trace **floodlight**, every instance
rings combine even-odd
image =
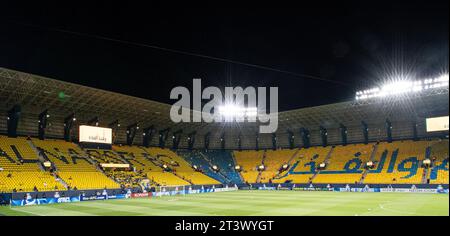
[[[355,99],[358,100],[368,99],[378,97],[383,97],[399,95],[409,93],[417,92],[421,92],[425,90],[432,89],[447,87],[449,86],[449,74],[443,74],[438,77],[434,78],[429,78],[421,80],[413,81],[409,80],[405,78],[397,78],[394,82],[370,89],[359,91],[356,92]]]
[[[234,119],[239,120],[241,120],[247,118],[252,118],[257,117],[257,108],[255,107],[243,107],[232,104],[225,104],[227,105],[220,106],[218,110],[219,110],[220,117],[221,115],[226,121],[230,121]]]

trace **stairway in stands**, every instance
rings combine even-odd
[[[260,183],[261,181],[262,171],[259,171],[259,173],[256,180],[256,183]],[[266,150],[264,150],[262,159],[261,163],[263,166],[266,158]]]
[[[302,148],[297,148],[296,151],[295,151],[287,162],[286,164],[289,166],[291,166],[294,164],[292,163],[296,158],[297,156],[301,149]],[[273,178],[271,179],[273,180],[282,176],[286,174],[287,171],[289,171],[289,167],[288,170],[284,171],[285,172],[280,172]]]
[[[222,168],[220,168],[219,171],[215,172],[216,174],[220,176],[222,181],[221,182],[229,183],[232,181],[223,173],[222,172]],[[213,164],[210,157],[204,153],[200,151],[199,153],[202,158],[209,164],[209,168],[212,169],[212,167],[215,165]]]
[[[324,158],[324,163],[328,164],[331,157],[333,151],[335,147],[333,146],[332,146],[325,159]],[[311,176],[310,182],[313,182],[314,178],[320,173],[320,169],[319,171],[316,171],[312,177]]]
[[[234,152],[231,151],[230,153],[231,157],[232,165],[234,174],[237,178],[235,179],[238,180],[238,183],[243,183],[244,181],[244,179],[240,172],[236,171],[234,168],[237,164],[236,158],[235,157]]]
[[[372,150],[371,155],[369,160],[373,162],[375,160],[377,151],[378,151],[378,143],[377,143],[375,144],[374,145],[374,146]],[[364,171],[358,183],[361,184],[363,184],[365,178],[369,172],[369,170],[368,169],[364,169]],[[363,164],[365,164],[364,162]]]
[[[421,182],[422,184],[426,184],[427,182],[428,177],[430,172],[430,168],[425,168],[423,174]],[[431,159],[431,154],[432,150],[431,146],[430,146],[426,148],[425,153],[425,159]],[[433,164],[430,166],[433,166],[434,163],[430,163]],[[422,163],[419,164],[422,165]],[[421,166],[420,168],[422,168]]]

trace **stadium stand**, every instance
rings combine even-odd
[[[427,148],[432,144],[428,141],[414,141],[406,140],[404,141],[396,141],[391,143],[383,142],[378,144],[377,151],[374,162],[375,164],[375,169],[369,171],[363,183],[374,184],[378,183],[383,184],[417,184],[422,183],[422,179],[424,174],[424,170],[421,166],[422,161],[426,158]]]
[[[53,163],[58,171],[81,172],[97,172],[96,167],[87,159],[86,154],[82,151],[80,147],[73,143],[60,140],[46,140],[32,139],[33,144],[40,150],[42,156],[49,161]]]
[[[142,148],[137,146],[133,146],[121,145],[122,146],[115,145],[112,149],[124,159],[128,161],[134,167],[135,167],[138,172],[142,172],[144,173],[154,171],[161,171],[162,169],[152,161],[152,157]]]
[[[449,141],[447,140],[439,140],[431,145],[431,151],[432,167],[429,173],[428,179],[430,179],[430,184],[449,184]]]
[[[123,164],[127,164],[125,160],[124,160],[117,154],[111,150],[99,149],[85,149],[85,150],[89,156],[97,162],[100,163],[104,163]]]
[[[289,162],[290,168],[288,171],[282,172],[277,176],[273,180],[274,183],[283,183],[287,182],[298,183],[309,183],[316,173],[318,168],[321,163],[325,162],[328,155],[330,153],[331,147],[317,147],[304,148],[300,149],[296,156]]]
[[[158,148],[146,148],[146,150],[150,156],[156,157],[156,159],[162,167],[164,165],[173,170],[172,173],[162,172],[150,172],[146,174],[149,175],[157,182],[162,179],[162,175],[167,177],[173,174],[174,176],[169,178],[164,181],[166,184],[164,185],[185,185],[194,184],[198,185],[213,184],[220,184],[220,182],[208,176],[194,170],[191,165],[184,159],[176,153],[168,149]],[[181,179],[176,181],[176,178]]]
[[[293,158],[296,153],[298,153],[298,149],[281,149],[279,150],[267,150],[265,154],[265,157],[263,161],[263,165],[265,166],[265,170],[261,172],[260,182],[265,183],[272,182],[273,178],[275,178],[278,173],[279,175],[279,171],[281,167],[285,164],[289,163],[289,161]]]
[[[120,185],[100,172],[58,172],[58,176],[59,176],[66,182],[68,186],[71,186],[72,190],[76,188],[80,190],[97,189],[116,189],[120,188]]]
[[[296,149],[286,149],[259,151],[228,151],[224,150],[196,151],[181,151],[177,153],[169,149],[114,145],[113,150],[93,149],[84,150],[74,143],[57,140],[46,140],[18,138],[10,138],[0,135],[0,167],[4,170],[0,172],[0,191],[32,191],[36,188],[40,191],[61,190],[66,189],[65,184],[71,188],[84,189],[111,189],[123,187],[138,187],[143,179],[148,178],[153,185],[204,185],[226,183],[240,183],[244,181],[250,183],[311,183],[358,183],[361,179],[364,184],[419,184],[426,180],[432,184],[448,184],[449,179],[448,164],[448,140],[416,141],[411,140],[351,145],[331,147],[315,147]],[[100,170],[94,163],[130,163],[132,170]],[[44,161],[50,161],[55,169],[55,174],[46,171],[40,164]],[[422,161],[428,158],[433,162],[429,171],[422,167]],[[372,160],[375,168],[365,171],[365,164]],[[243,170],[240,174],[233,168],[239,164]],[[320,163],[326,163],[326,169],[317,170]],[[264,165],[266,170],[260,171],[256,168],[260,165]],[[280,172],[282,165],[288,165],[288,169]],[[216,172],[211,167],[215,165],[219,168]],[[200,171],[193,169],[194,164]],[[34,145],[39,152],[33,149]]]
[[[141,186],[142,180],[147,178],[147,172],[161,172],[162,168],[157,165],[154,162],[147,152],[141,147],[136,146],[120,145],[114,145],[113,148],[114,152],[118,154],[125,161],[130,164],[132,171],[113,171],[106,173],[122,185],[128,187],[136,187]],[[152,185],[156,185],[158,184],[153,182]]]
[[[227,178],[227,177],[222,174],[222,170],[216,171],[212,169],[214,165],[209,158],[210,157],[206,155],[201,151],[194,150],[192,151],[179,151],[179,154],[187,161],[193,166],[196,166],[198,170],[199,171],[208,176],[212,178],[217,180],[222,183],[227,183],[231,181]]]
[[[321,171],[317,174],[313,180],[313,183],[352,183],[354,184],[359,182],[363,174],[365,165],[370,159],[374,144],[350,144],[352,145],[340,146],[336,146],[332,151],[327,163],[326,169]]]
[[[57,178],[50,173],[44,171],[40,165],[41,163],[35,150],[33,150],[27,140],[23,138],[11,138],[3,136],[0,136],[0,167],[3,171],[0,171],[0,192],[15,191],[32,191],[36,190],[41,191],[48,191],[57,189],[61,190],[66,189],[64,185],[55,179]]]
[[[73,143],[60,140],[46,140],[32,139],[33,144],[40,150],[42,156],[53,164],[56,170],[57,175],[72,189],[86,189],[121,188],[118,184],[104,174],[90,161],[85,153],[80,147]],[[92,152],[90,153],[99,153],[98,151]]]
[[[209,151],[205,153],[206,158],[214,165],[218,166],[219,169],[222,174],[226,177],[229,182],[227,183],[236,184],[242,183],[242,178],[240,174],[235,170],[236,162],[233,156],[233,152],[228,151],[224,150],[209,150]]]
[[[255,183],[258,182],[259,173],[258,169],[257,171],[258,166],[262,165],[264,156],[265,155],[265,151],[252,151],[246,150],[244,151],[234,151],[234,156],[236,160],[237,164],[241,166],[242,170],[241,174],[245,182],[251,183]]]

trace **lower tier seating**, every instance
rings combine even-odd
[[[57,181],[55,177],[51,174],[47,172],[38,171],[28,172],[0,172],[0,192],[9,192],[18,191],[16,192],[32,191],[36,190],[41,191],[66,190],[65,189],[64,185]]]
[[[236,164],[241,166],[242,169],[241,174],[245,182],[252,183],[256,183],[259,175],[258,166],[262,165],[263,163],[264,151],[249,151],[245,150],[247,151],[234,151],[234,156],[236,160]]]
[[[72,189],[76,188],[80,190],[83,189],[101,189],[105,188],[110,189],[115,189],[120,188],[120,185],[109,178],[101,172],[59,172],[58,174],[65,182]]]
[[[148,179],[159,184],[163,186],[167,186],[184,185],[190,185],[190,183],[178,177],[171,173],[167,172],[148,172],[147,175]]]
[[[422,168],[422,161],[430,156],[427,150],[433,142],[427,141],[408,141],[397,141],[390,143],[383,142],[378,145],[374,161],[375,165],[375,169],[369,171],[363,182],[368,184],[373,183],[398,184],[415,184],[422,183],[424,176],[424,168]]]

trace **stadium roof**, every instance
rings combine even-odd
[[[184,134],[195,131],[199,134],[210,132],[216,134],[224,132],[234,134],[253,135],[258,132],[259,123],[232,124],[222,123],[182,123],[176,124],[171,121],[169,114],[171,105],[106,91],[7,69],[0,67],[0,92],[1,110],[3,114],[14,105],[19,103],[22,107],[22,113],[37,115],[48,108],[53,120],[62,120],[70,114],[74,113],[81,124],[95,117],[99,118],[100,126],[106,126],[114,121],[119,120],[123,127],[137,122],[142,127],[148,127],[154,125],[159,131],[170,127],[171,133],[182,129]],[[363,120],[368,124],[383,125],[387,118],[394,122],[421,122],[427,117],[443,115],[448,115],[449,108],[448,97],[448,87],[434,90],[425,94],[410,94],[398,97],[360,101],[353,101],[287,111],[279,113],[279,125],[277,133],[285,133],[289,130],[296,132],[302,127],[317,131],[321,125],[328,129],[339,128],[340,124],[350,127],[360,127]]]

